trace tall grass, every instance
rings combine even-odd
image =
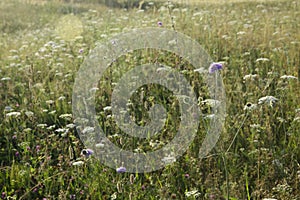
[[[1,172],[0,186],[3,199],[187,199],[261,199],[265,198],[288,199],[300,199],[300,193],[300,101],[299,83],[300,71],[300,4],[296,1],[287,0],[283,1],[252,2],[205,3],[191,6],[185,2],[172,6],[170,2],[155,4],[143,12],[133,9],[126,10],[109,8],[95,4],[74,4],[49,2],[42,5],[27,4],[16,1],[1,1],[0,6],[1,23],[0,50],[0,123],[0,166]],[[76,73],[84,59],[95,46],[113,35],[133,28],[156,27],[159,20],[165,28],[175,29],[191,37],[200,43],[214,60],[225,63],[225,67],[221,72],[225,86],[227,99],[227,110],[226,123],[218,143],[210,155],[200,160],[197,154],[205,133],[204,124],[200,125],[197,137],[188,150],[179,160],[163,169],[154,172],[141,174],[119,173],[101,164],[93,156],[87,159],[80,155],[83,146],[74,127],[71,107],[72,89]],[[140,50],[125,55],[110,67],[114,74],[112,78],[107,71],[107,79],[99,80],[96,108],[99,122],[110,140],[121,147],[139,148],[144,151],[160,148],[172,138],[180,119],[175,100],[162,88],[153,85],[142,87],[132,99],[134,103],[132,109],[137,118],[137,123],[143,124],[148,119],[144,111],[154,102],[164,103],[170,112],[169,124],[165,128],[157,141],[141,141],[125,137],[103,108],[110,105],[110,97],[114,84],[121,74],[142,63],[159,61],[179,70],[191,71],[192,67],[174,55],[152,50]],[[82,23],[82,29],[76,39],[68,40],[56,31],[63,17],[71,14]],[[201,96],[205,90],[200,80],[191,81]],[[273,96],[279,100],[258,104],[260,97]],[[204,114],[209,114],[209,107],[199,102]],[[151,98],[159,93],[165,94],[159,99]],[[146,95],[144,99],[139,99],[143,89]],[[193,74],[186,73],[186,77],[193,80]],[[83,160],[83,165],[75,165],[78,160]]]

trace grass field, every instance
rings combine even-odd
[[[123,9],[110,7],[90,1],[82,1],[74,4],[55,1],[35,1],[1,0],[0,5],[0,186],[1,199],[207,199],[211,200],[224,199],[261,199],[296,200],[300,199],[300,23],[300,4],[297,0],[264,1],[201,1],[158,2],[148,4],[147,9],[143,10],[136,8]],[[220,139],[212,151],[204,158],[198,159],[199,150],[206,132],[205,126],[209,123],[210,105],[204,104],[207,96],[202,80],[193,75],[193,67],[174,54],[152,50],[137,50],[122,56],[110,66],[110,70],[98,82],[96,96],[96,111],[99,123],[107,136],[112,142],[120,147],[146,152],[160,148],[171,140],[176,132],[180,119],[176,103],[171,93],[156,85],[144,86],[135,93],[131,98],[133,104],[131,110],[137,124],[142,125],[148,120],[147,109],[156,102],[163,104],[169,110],[167,124],[158,136],[144,140],[139,140],[126,136],[116,124],[109,109],[114,83],[118,81],[122,75],[134,66],[149,62],[157,62],[165,64],[185,74],[199,98],[199,103],[205,119],[201,120],[196,137],[185,153],[173,163],[160,170],[147,173],[121,173],[100,163],[94,156],[82,155],[85,148],[76,130],[72,113],[72,91],[77,72],[91,50],[115,35],[136,28],[152,27],[159,29],[158,22],[162,22],[162,27],[180,32],[192,38],[200,44],[215,62],[223,62],[223,69],[219,71],[223,80],[226,92],[226,120]]]

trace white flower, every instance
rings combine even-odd
[[[82,161],[76,161],[71,164],[74,166],[80,166],[84,164],[84,162]]]
[[[222,103],[218,100],[212,99],[206,99],[202,101],[201,100],[201,104],[208,105],[212,107],[217,106],[218,106]]]
[[[264,96],[266,97],[262,97],[258,100],[258,104],[267,104],[271,106],[272,107],[274,103],[278,101],[278,99],[272,96]]]
[[[97,149],[98,148],[103,148],[104,146],[104,144],[103,143],[99,143],[95,145]]]
[[[72,118],[72,114],[62,114],[58,117],[60,118],[65,119],[71,119]]]
[[[199,190],[194,190],[190,191],[186,191],[185,193],[186,197],[197,197],[201,194],[197,191]]]
[[[9,77],[5,77],[0,80],[3,81],[11,80],[11,78]]]
[[[6,116],[9,117],[16,116],[17,117],[21,115],[21,113],[19,112],[9,112],[11,113],[7,113]]]
[[[279,78],[283,79],[297,79],[297,77],[290,75],[284,75]]]
[[[165,157],[161,160],[166,164],[170,164],[174,162],[176,162],[176,158],[172,156],[168,156],[166,157]]]
[[[247,75],[246,75],[242,78],[245,80],[255,80],[256,77],[257,79],[258,75],[256,74],[249,74]]]
[[[107,106],[103,108],[104,111],[108,111],[111,110],[112,107],[111,106]]]
[[[65,99],[67,97],[63,96],[61,96],[57,99],[61,101]]]
[[[76,125],[72,123],[71,124],[67,124],[66,127],[69,128],[74,128]]]
[[[53,104],[55,102],[52,100],[48,100],[47,99],[46,104]]]
[[[90,127],[88,126],[87,128],[86,126],[82,132],[84,134],[88,134],[94,132],[94,127]]]
[[[67,130],[69,129],[59,128],[54,131],[60,133],[61,133],[69,131]]]
[[[261,61],[262,62],[266,62],[270,60],[267,58],[258,58],[256,61],[256,62],[260,62]]]
[[[30,117],[34,115],[34,113],[30,111],[26,111],[25,114],[27,117]]]
[[[251,111],[256,109],[257,108],[257,104],[253,104],[249,102],[250,103],[248,103],[244,106],[244,110],[248,110]]]
[[[38,124],[37,127],[39,127],[44,128],[48,126],[47,124]]]

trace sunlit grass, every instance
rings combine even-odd
[[[0,1],[0,14],[1,18],[0,29],[0,168],[0,198],[31,199],[179,199],[220,199],[229,197],[233,199],[261,199],[265,198],[286,199],[300,199],[300,189],[300,94],[299,90],[300,64],[300,4],[296,1],[234,1],[209,1],[197,6],[190,6],[193,1],[178,0],[180,4],[173,5],[168,1],[150,6],[143,12],[136,8],[128,9],[107,8],[103,5],[79,3],[73,4],[52,1],[44,4],[29,4],[18,1]],[[158,27],[159,20],[164,28],[174,29],[187,35],[199,42],[215,61],[224,63],[224,68],[221,72],[226,89],[227,103],[226,123],[220,139],[213,151],[205,158],[200,160],[197,155],[205,132],[205,121],[199,126],[198,135],[186,153],[173,164],[161,170],[150,173],[140,174],[120,173],[101,164],[93,157],[86,158],[80,153],[84,148],[74,127],[74,120],[72,116],[72,90],[77,71],[88,54],[95,46],[116,34],[135,28],[148,27]],[[121,75],[136,65],[158,61],[185,72],[200,96],[206,92],[202,82],[194,77],[190,66],[175,55],[147,50],[143,50],[130,53],[119,58],[111,67],[114,77],[108,71],[97,86],[96,110],[100,123],[110,140],[121,147],[145,151],[160,148],[172,138],[179,121],[175,101],[168,92],[159,87],[149,86],[141,88],[131,99],[134,103],[131,108],[137,116],[137,124],[144,124],[148,119],[144,111],[155,102],[166,103],[170,112],[168,126],[163,130],[163,134],[151,140],[138,140],[125,136],[110,117],[110,98],[114,85]],[[209,107],[201,97],[198,103],[204,114],[209,114]],[[77,27],[76,31],[71,31],[70,20]],[[151,98],[159,93],[163,93],[159,99]],[[63,26],[65,18],[70,19],[67,26]],[[68,30],[56,31],[62,26]],[[142,91],[147,95],[141,100]]]

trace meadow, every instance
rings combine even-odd
[[[0,5],[0,183],[0,199],[180,199],[207,199],[211,200],[224,199],[261,199],[296,200],[300,198],[300,3],[295,0],[261,1],[182,1],[147,1],[143,10],[136,7],[120,8],[109,7],[92,0],[71,3],[59,1],[41,1],[1,0]],[[99,123],[107,136],[112,142],[120,147],[145,152],[161,148],[173,138],[180,121],[177,102],[171,92],[155,85],[142,86],[131,98],[131,110],[137,124],[144,125],[148,119],[147,110],[155,102],[164,105],[169,112],[166,125],[159,135],[147,140],[140,140],[127,136],[118,127],[109,108],[114,85],[122,75],[134,66],[150,62],[163,63],[183,73],[190,82],[198,98],[203,115],[196,137],[185,153],[173,163],[159,170],[147,173],[129,173],[107,167],[87,152],[78,134],[72,111],[72,93],[77,71],[93,49],[115,35],[132,29],[146,27],[165,28],[183,33],[198,42],[215,62],[223,63],[223,69],[218,72],[222,78],[226,93],[226,117],[219,141],[211,152],[203,158],[199,159],[198,153],[209,123],[211,114],[211,106],[207,98],[213,98],[206,95],[207,89],[200,78],[194,76],[193,66],[174,54],[151,49],[137,50],[120,57],[110,67],[96,87],[96,111]]]

